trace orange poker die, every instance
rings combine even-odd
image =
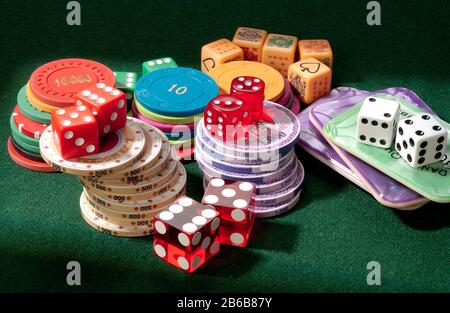
[[[333,57],[333,53],[329,41],[324,39],[319,39],[317,40],[299,40],[298,44],[299,50],[300,60],[306,59],[311,57],[316,59],[323,63],[332,69]]]
[[[289,65],[293,63],[295,59],[296,52],[298,39],[297,37],[285,35],[275,34],[269,34],[266,38],[263,48],[262,59],[262,63],[263,63],[272,67],[281,73],[285,77],[287,76],[288,70]]]
[[[331,88],[332,72],[330,68],[323,63],[313,58],[307,58],[289,66],[288,75],[288,80],[297,92],[300,100],[306,104],[310,104],[317,99],[329,93]]]
[[[202,72],[207,73],[212,69],[221,64],[233,61],[244,60],[244,52],[239,46],[227,39],[220,39],[211,43],[204,45],[201,50],[201,68]]]
[[[244,53],[244,59],[250,61],[261,62],[262,58],[262,50],[267,34],[265,30],[243,27],[239,27],[236,31],[232,41],[237,45],[243,49]]]

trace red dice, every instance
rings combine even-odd
[[[259,99],[261,103],[264,101],[264,95],[265,85],[264,81],[256,77],[248,76],[242,76],[232,79],[230,91],[232,95],[237,92],[243,92],[250,93],[256,95]]]
[[[72,106],[57,110],[53,112],[51,117],[53,134],[56,146],[59,147],[61,155],[64,159],[70,159],[98,153],[99,149],[99,143],[98,128],[95,115],[93,113],[89,108],[83,105]]]
[[[230,91],[232,95],[238,95],[247,104],[248,110],[251,116],[252,122],[257,122],[261,119],[263,112],[263,104],[264,98],[265,85],[264,81],[256,77],[248,76],[242,76],[232,79]]]
[[[204,117],[204,121],[206,128],[212,135],[225,141],[231,139],[236,131],[239,124],[244,126],[249,124],[251,120],[246,104],[242,99],[236,96],[223,94],[216,97],[211,100],[206,107]]]
[[[104,83],[97,83],[96,85],[82,91],[75,95],[75,100],[77,105],[84,105],[90,108],[97,117],[98,128],[98,132],[101,137],[106,135],[126,125],[127,112],[126,99],[125,93],[113,87],[105,85]]]
[[[252,203],[252,199],[255,189],[255,185],[248,182],[239,182],[228,184],[223,180],[219,178],[212,178],[205,191],[202,203],[206,205],[211,205],[219,212],[221,217],[220,236],[220,243],[223,244],[244,247],[246,246],[254,223],[254,213],[248,209]]]
[[[184,197],[179,199],[165,210],[159,213],[155,218],[153,222],[154,228],[154,250],[155,254],[163,259],[167,262],[187,272],[193,272],[213,256],[217,254],[220,249],[219,238],[220,214],[214,208],[199,203],[188,197]]]

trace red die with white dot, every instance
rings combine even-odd
[[[153,221],[154,225],[154,249],[156,254],[173,265],[191,273],[220,250],[218,235],[218,231],[221,221],[218,213],[214,208],[199,203],[187,197],[183,197],[158,214]]]
[[[224,141],[234,138],[234,135],[237,130],[237,126],[241,124],[243,125],[247,125],[251,122],[251,118],[245,102],[241,98],[234,95],[227,95],[223,94],[216,97],[211,100],[206,107],[204,117],[204,122],[207,130],[214,136]]]
[[[212,178],[205,191],[202,203],[208,205],[212,205],[221,215],[220,239],[220,243],[223,244],[245,247],[248,241],[249,236],[254,223],[254,213],[248,209],[253,202],[252,198],[255,190],[255,185],[248,182],[238,182],[226,184],[224,180],[219,178]]]
[[[98,127],[96,118],[91,110],[87,107],[83,105],[78,106],[72,106],[57,110],[53,112],[51,117],[53,134],[56,146],[59,148],[62,158],[69,159],[86,156],[97,153],[99,150],[99,144]]]
[[[98,132],[101,137],[113,132],[125,126],[127,115],[126,97],[123,92],[115,88],[102,83],[97,83],[96,85],[82,91],[75,95],[75,103],[78,105],[85,105],[90,108],[97,117],[98,127]]]
[[[251,121],[249,122],[256,122],[260,121],[263,114],[263,102],[265,98],[264,94],[265,86],[264,81],[256,77],[248,76],[241,76],[233,79],[231,84],[230,93],[239,97],[247,104],[247,108],[250,115]]]
[[[264,81],[256,77],[250,76],[241,76],[233,79],[231,85],[230,92],[232,95],[239,92],[243,92],[253,94],[258,98],[261,103],[264,101],[264,95],[265,85]]]

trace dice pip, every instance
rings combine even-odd
[[[254,216],[253,212],[249,210],[249,206],[253,203],[252,197],[255,189],[255,185],[248,182],[238,182],[227,184],[221,178],[212,178],[205,191],[202,203],[208,205],[212,205],[219,212],[221,217],[220,236],[220,243],[223,244],[244,247],[246,246],[254,223]]]
[[[97,123],[99,128],[98,133],[100,137],[107,135],[126,125],[127,112],[126,97],[123,92],[113,87],[105,85],[104,83],[97,83],[96,85],[80,92],[75,95],[75,101],[76,105],[83,105],[89,107],[96,116]]]
[[[219,213],[214,208],[199,203],[188,197],[183,197],[158,214],[153,220],[154,230],[154,253],[167,262],[187,272],[192,272],[196,270],[208,260],[220,251],[219,234],[218,230],[221,222]]]
[[[398,102],[378,97],[370,96],[365,99],[358,114],[357,127],[357,138],[359,142],[370,145],[383,148],[387,148],[391,146],[393,142],[397,124],[399,119],[399,112],[400,106]]]
[[[262,58],[262,50],[267,34],[265,30],[243,27],[239,27],[236,31],[232,41],[234,43],[243,49],[244,53],[244,60],[259,62],[261,62]]]
[[[220,39],[211,43],[204,45],[201,50],[201,68],[202,72],[206,73],[217,66],[228,62],[242,60],[244,59],[244,52],[239,46],[227,39]]]
[[[89,108],[83,105],[78,106],[72,106],[59,109],[53,112],[51,117],[53,137],[56,145],[58,147],[63,159],[70,159],[94,154],[99,152],[99,144],[98,127],[96,119],[94,115]]]
[[[294,63],[296,52],[298,39],[294,36],[290,36],[277,34],[268,34],[263,47],[262,60],[261,62],[274,68],[278,71],[285,77],[288,75],[288,69],[291,64]]]
[[[413,167],[419,167],[441,161],[444,157],[446,153],[446,148],[448,135],[447,131],[437,119],[428,113],[424,113],[419,115],[402,120],[398,124],[397,133],[395,143],[395,149],[405,161]]]
[[[289,66],[288,75],[288,79],[293,88],[296,90],[301,101],[306,104],[310,104],[319,98],[328,94],[331,88],[332,72],[330,68],[323,63],[313,58],[307,58]]]
[[[323,63],[329,67],[332,68],[333,59],[333,55],[332,50],[330,44],[327,40],[321,39],[316,40],[299,40],[298,43],[300,60],[306,59],[311,57],[316,59]]]

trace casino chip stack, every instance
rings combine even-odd
[[[173,64],[168,67],[162,67],[155,69],[141,77],[136,84],[133,108],[134,116],[149,124],[159,128],[168,137],[169,141],[176,150],[178,155],[181,160],[192,160],[194,143],[195,120],[201,119],[205,108],[210,99],[218,95],[218,86],[209,76],[197,70],[189,68],[177,67]],[[161,63],[160,67],[164,65],[163,60]]]
[[[55,168],[78,177],[84,188],[80,198],[81,213],[86,222],[97,230],[114,236],[133,237],[149,235],[151,231],[151,220],[157,213],[166,208],[174,201],[185,194],[186,172],[183,166],[178,162],[176,153],[169,143],[165,135],[153,126],[132,117],[128,117],[126,126],[120,129],[113,134],[103,138],[101,144],[101,152],[95,155],[67,160],[63,160],[54,142],[51,125],[42,134],[40,141],[41,153],[46,162]]]
[[[204,125],[203,119],[197,124],[196,151],[196,159],[204,176],[204,184],[216,177],[231,181],[244,181],[256,183],[256,193],[253,206],[249,207],[260,218],[269,217],[281,214],[293,208],[299,202],[304,176],[304,169],[294,152],[294,145],[298,140],[300,132],[300,125],[295,115],[289,110],[282,106],[272,102],[264,101],[264,113],[273,120],[273,123],[265,122],[258,123],[253,130],[249,131],[247,138],[241,142],[224,142],[210,134]]]
[[[10,119],[11,136],[8,140],[7,149],[12,160],[18,165],[31,170],[43,172],[53,172],[58,171],[46,163],[40,155],[39,138],[51,121],[51,111],[74,104],[73,95],[78,92],[98,82],[103,82],[109,85],[114,85],[115,81],[113,72],[104,65],[94,61],[83,59],[61,59],[42,65],[33,72],[27,84],[20,89],[17,98],[17,105],[14,109]]]

